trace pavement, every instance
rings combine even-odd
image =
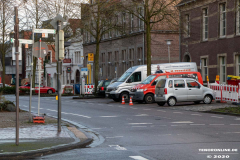
[[[92,143],[93,139],[78,127],[70,123],[71,122],[62,121],[61,126],[61,131],[59,134],[58,130],[57,119],[52,117],[45,116],[45,124],[37,124],[29,122],[29,113],[24,111],[19,113],[19,121],[20,125],[19,134],[19,146],[16,145],[16,112],[0,112],[0,159],[26,159],[45,155],[65,151],[77,148],[84,148]]]

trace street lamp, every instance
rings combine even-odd
[[[170,64],[170,49],[171,41],[173,40],[165,40],[168,46],[168,58]]]

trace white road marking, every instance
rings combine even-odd
[[[186,124],[181,124],[179,125],[170,125],[173,126],[186,126]]]
[[[101,116],[99,117],[106,118],[117,117],[119,116]]]
[[[127,150],[127,149],[118,145],[109,145],[109,147],[111,147],[112,149],[112,147],[116,149],[117,150]]]
[[[57,110],[55,110],[47,109],[47,110],[55,112],[57,112]]]
[[[150,109],[142,109],[145,110],[152,110]]]
[[[108,138],[122,138],[124,136],[115,136],[113,137],[105,137]]]
[[[196,125],[197,126],[202,125],[206,125],[204,124],[189,124],[192,125]]]
[[[153,123],[127,123],[130,125],[142,125],[151,124]]]
[[[197,114],[192,114],[190,115],[197,116],[201,116],[203,115]]]
[[[137,109],[139,108],[129,107],[132,109]]]
[[[112,105],[107,105],[110,106],[114,106]]]
[[[102,128],[92,128],[93,130],[96,129],[94,130],[100,129]]]
[[[161,112],[165,112],[167,111],[160,110],[156,110]]]
[[[223,124],[208,124],[211,125],[225,125]]]
[[[223,132],[223,134],[229,134],[233,133],[236,134],[240,134],[240,132]]]
[[[104,104],[97,104],[102,106]]]
[[[210,117],[217,118],[224,118],[222,117],[216,116],[212,116]]]
[[[179,114],[184,114],[181,112],[174,112],[172,113]]]
[[[240,120],[240,118],[236,118],[235,120]]]
[[[131,126],[134,127],[148,127],[146,126]]]
[[[149,116],[146,114],[141,114],[139,115],[134,115],[137,116]]]
[[[68,114],[75,115],[81,117],[87,118],[91,118],[92,117],[81,115],[70,113]]]
[[[232,125],[240,125],[240,124],[229,124]]]
[[[172,123],[183,124],[190,123],[194,123],[190,121],[178,121],[176,122],[170,122]]]
[[[118,106],[118,107],[122,108],[126,108],[123,106]]]
[[[129,156],[129,157],[134,159],[137,160],[149,160],[141,156]]]
[[[68,114],[70,113],[62,112],[64,114]]]

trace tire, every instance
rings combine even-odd
[[[52,94],[53,92],[50,88],[47,92],[48,94]]]
[[[167,102],[168,106],[174,106],[176,103],[176,99],[174,97],[170,97]]]
[[[156,103],[160,106],[164,106],[165,104],[165,102],[158,102]]]
[[[119,99],[122,99],[123,95],[124,97],[125,102],[129,101],[129,93],[127,92],[123,92],[122,94],[121,92]]]
[[[207,104],[211,104],[212,100],[212,96],[210,95],[206,95],[203,100],[204,103]]]
[[[113,100],[116,102],[119,102],[121,100],[117,99],[114,98]]]
[[[154,102],[154,96],[151,94],[146,94],[144,98],[145,103],[150,104]]]
[[[194,101],[195,104],[199,104],[201,101]]]

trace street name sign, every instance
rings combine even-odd
[[[34,33],[39,33],[52,34],[56,34],[56,30],[54,29],[34,29]]]
[[[19,43],[26,44],[33,44],[33,40],[27,39],[19,39]],[[13,38],[11,38],[11,43],[14,43],[15,39]]]

